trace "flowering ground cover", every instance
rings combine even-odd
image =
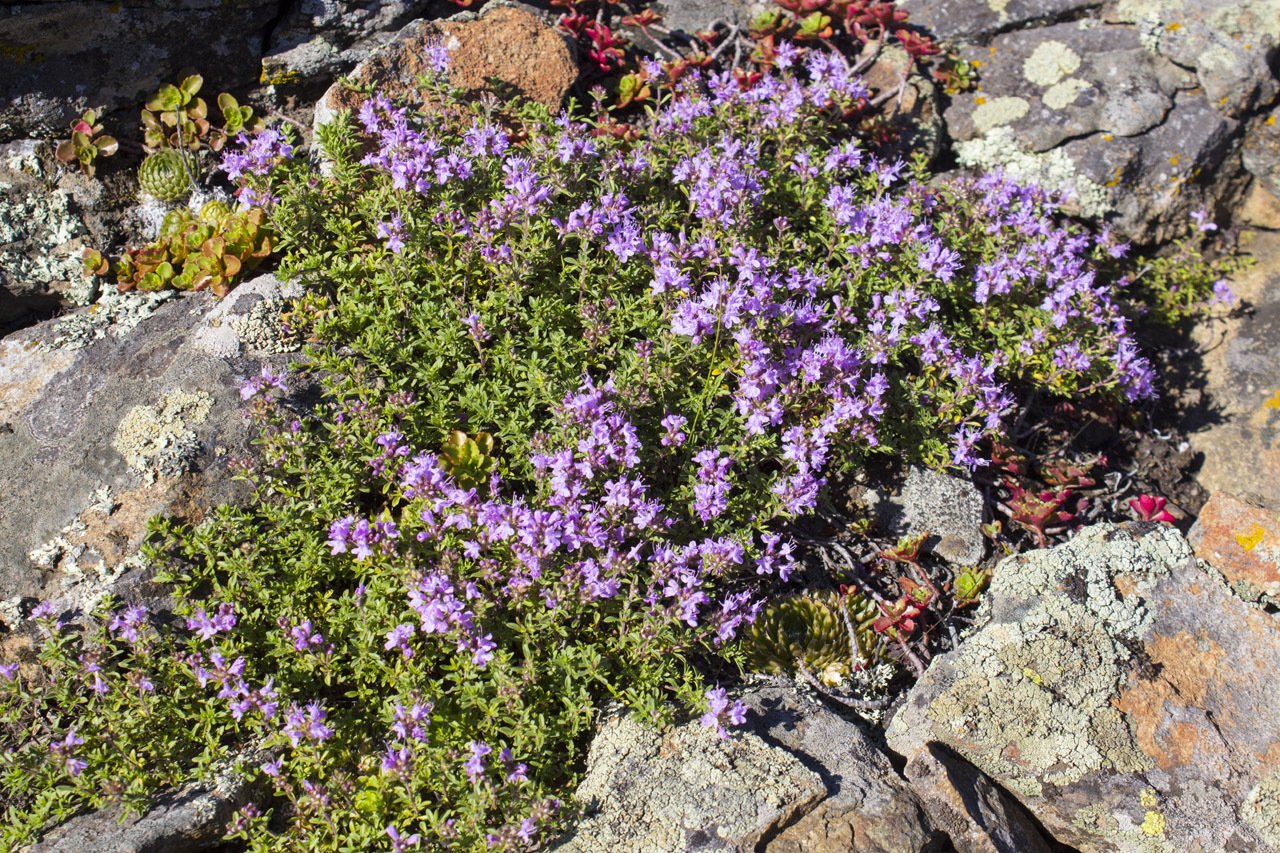
[[[1060,216],[1054,198],[996,175],[934,183],[922,163],[888,158],[850,133],[845,113],[869,94],[838,54],[781,46],[775,72],[754,81],[693,69],[663,83],[657,105],[627,127],[596,119],[598,108],[549,115],[534,106],[462,101],[448,86],[444,53],[435,54],[434,113],[414,114],[379,95],[322,131],[312,153],[272,128],[246,140],[224,160],[245,204],[266,205],[283,253],[281,271],[307,288],[290,321],[315,344],[291,374],[246,377],[245,413],[262,425],[261,459],[245,468],[256,498],[248,507],[222,507],[198,527],[157,520],[148,556],[172,596],[173,612],[108,599],[96,614],[31,613],[43,640],[39,668],[3,670],[5,842],[19,844],[81,808],[119,800],[140,809],[157,790],[230,767],[253,780],[259,793],[228,830],[250,850],[529,849],[551,838],[574,816],[563,801],[599,711],[618,702],[655,721],[691,712],[724,737],[743,714],[723,688],[743,660],[737,639],[770,601],[801,588],[792,525],[830,503],[829,484],[878,457],[962,470],[1013,464],[997,443],[1029,395],[1136,402],[1155,393],[1155,375],[1131,333],[1131,283],[1116,270],[1125,248]],[[909,637],[942,586],[926,576],[880,608],[878,661],[910,663]],[[1187,266],[1167,310],[1208,299],[1214,276]],[[1143,281],[1144,293],[1166,293],[1169,270]],[[893,558],[923,573],[918,558],[902,552]]]

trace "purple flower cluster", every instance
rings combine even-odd
[[[737,726],[744,724],[746,719],[746,709],[741,700],[736,700],[731,703],[726,691],[722,688],[716,687],[706,691],[705,696],[709,709],[700,719],[700,723],[706,727],[714,729],[721,739],[728,739],[727,725]]]
[[[222,158],[221,168],[232,182],[246,175],[263,177],[269,174],[280,162],[293,156],[294,148],[278,128],[268,128],[251,135],[242,133],[238,135],[236,141],[240,147],[227,149]]]
[[[395,541],[400,537],[399,529],[395,522],[387,520],[371,521],[353,516],[347,516],[330,524],[328,543],[332,554],[351,552],[358,560],[367,560],[375,554],[375,545],[381,553],[392,553],[395,549]]]
[[[211,617],[203,607],[185,621],[187,629],[195,633],[203,640],[209,640],[219,633],[229,632],[237,623],[233,605],[229,603],[221,603]]]

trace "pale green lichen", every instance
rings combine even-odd
[[[109,333],[118,338],[124,337],[145,319],[153,314],[160,304],[175,297],[176,291],[168,290],[149,293],[120,293],[116,288],[112,287],[105,290],[89,308],[66,316],[55,325],[53,341],[41,347],[46,350],[59,349],[72,350],[82,348],[104,337]]]
[[[285,327],[282,321],[282,314],[289,309],[290,302],[281,298],[260,299],[245,314],[232,318],[231,325],[241,343],[251,352],[270,354],[280,354],[295,351],[299,345],[298,337]]]
[[[1016,97],[998,97],[977,105],[972,114],[972,121],[981,133],[987,133],[994,128],[1014,122],[1027,114],[1030,107],[1028,102],[1024,99]]]
[[[1052,86],[1043,93],[1042,102],[1051,109],[1061,110],[1071,106],[1082,92],[1090,87],[1088,82],[1078,78],[1068,78]]]
[[[73,212],[68,194],[60,190],[11,193],[0,196],[0,249],[0,282],[11,291],[52,292],[66,292],[73,298],[84,298],[87,280],[80,257],[82,238],[86,233],[83,222]]]
[[[1265,779],[1251,790],[1241,810],[1241,816],[1245,823],[1252,827],[1265,842],[1275,848],[1280,850],[1280,774]]]
[[[179,389],[167,394],[157,407],[139,405],[130,410],[118,425],[112,445],[134,471],[142,475],[146,481],[153,482],[159,475],[176,476],[186,471],[199,449],[199,443],[191,426],[201,423],[207,418],[213,403],[212,398],[203,392],[192,394]]]
[[[955,151],[961,165],[987,170],[1000,169],[1013,179],[1037,184],[1049,190],[1067,193],[1074,202],[1080,213],[1090,218],[1101,218],[1112,210],[1106,188],[1079,172],[1065,151],[1057,149],[1042,153],[1026,152],[1018,143],[1012,130],[1006,127],[992,129],[985,137],[955,144]]]
[[[1081,57],[1066,44],[1055,40],[1046,40],[1037,46],[1023,63],[1023,74],[1026,79],[1036,85],[1043,87],[1051,87],[1078,71],[1081,64]]]

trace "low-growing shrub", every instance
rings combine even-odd
[[[252,505],[222,508],[197,527],[160,521],[150,555],[175,598],[177,621],[124,602],[62,624],[47,604],[34,614],[44,640],[38,671],[5,668],[3,793],[8,804],[3,839],[18,844],[80,807],[118,800],[139,809],[153,791],[232,764],[263,790],[229,830],[252,850],[523,849],[537,845],[573,814],[561,804],[599,711],[618,701],[655,720],[699,706],[717,731],[741,715],[704,675],[720,656],[739,661],[734,639],[791,576],[796,555],[785,524],[817,508],[830,478],[878,453],[938,465],[981,466],[980,450],[1024,394],[1150,396],[1154,376],[1132,340],[1117,294],[1092,261],[1111,247],[1056,216],[1051,198],[995,176],[934,186],[920,165],[882,159],[848,136],[843,116],[866,92],[837,55],[786,48],[778,72],[747,86],[730,75],[685,73],[632,133],[528,107],[462,102],[437,76],[433,114],[416,116],[378,96],[320,133],[328,170],[252,150],[230,154],[229,170],[255,202],[267,205],[287,258],[282,273],[301,279],[311,295],[289,316],[319,342],[305,368],[323,379],[324,402],[304,412],[283,393],[290,380],[265,371],[242,388],[248,411],[265,428]],[[925,576],[876,617],[859,598],[859,650],[903,648],[935,591]],[[843,678],[845,663],[821,657],[823,680]],[[976,596],[982,577],[974,572],[963,593]]]

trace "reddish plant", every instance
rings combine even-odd
[[[1172,523],[1176,521],[1175,517],[1165,509],[1167,501],[1164,497],[1143,494],[1127,502],[1138,518],[1143,521],[1156,521],[1166,523]]]

